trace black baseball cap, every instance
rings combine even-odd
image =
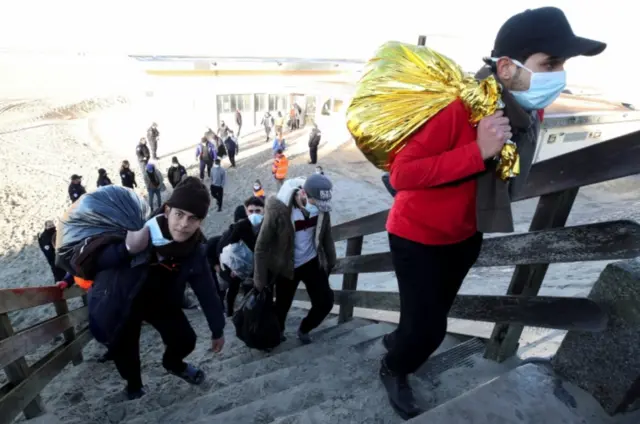
[[[82,176],[81,176],[77,174],[73,174],[71,177],[71,180],[82,179]]]
[[[506,56],[514,59],[523,60],[536,53],[544,53],[554,57],[567,58],[578,56],[594,56],[603,52],[606,47],[606,43],[576,36],[573,31],[563,11],[554,7],[545,7],[536,9],[529,9],[513,16],[506,21],[500,29],[495,40],[492,57],[501,57]]]

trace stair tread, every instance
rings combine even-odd
[[[374,325],[366,330],[366,337],[358,338],[358,342],[350,346],[344,346],[334,350],[332,354],[314,358],[310,357],[303,363],[280,369],[273,372],[242,381],[220,388],[209,394],[182,404],[173,405],[160,411],[155,411],[126,422],[130,424],[149,424],[159,422],[176,423],[188,423],[216,415],[224,414],[234,409],[241,408],[248,404],[255,403],[257,399],[265,398],[307,383],[311,381],[324,381],[331,380],[335,374],[341,374],[345,367],[357,367],[362,358],[359,352],[367,349],[378,341],[388,330],[385,325]]]
[[[68,365],[50,384],[46,386],[41,395],[46,404],[53,409],[68,408],[85,401],[82,387],[86,384],[99,389],[106,393],[113,392],[120,392],[124,384],[111,362],[103,364],[95,362],[106,350],[103,346],[93,340],[84,348],[85,362],[79,366]],[[210,359],[214,364],[217,360],[221,362],[240,356],[250,350],[244,344],[235,337],[235,330],[229,318],[225,330],[226,346],[221,354],[213,355],[209,352],[210,345],[204,341],[210,339],[210,334],[207,322],[202,312],[195,310],[189,310],[185,312],[198,336],[198,342],[194,351],[187,359],[202,358]],[[161,364],[161,359],[164,348],[159,334],[151,326],[144,326],[140,340],[140,354],[142,362],[142,369],[143,381],[151,381],[157,377],[167,375]],[[287,328],[296,328],[307,312],[293,307],[287,318]],[[71,386],[65,386],[66,392],[61,394],[56,380],[71,378],[76,383]],[[324,321],[319,328],[333,327],[337,326],[337,318],[331,317]],[[86,367],[90,367],[92,372],[86,373]]]
[[[56,411],[60,416],[67,418],[80,415],[86,417],[91,416],[91,422],[97,423],[118,422],[125,418],[129,419],[146,413],[177,404],[183,400],[201,396],[241,381],[273,372],[279,369],[302,363],[312,358],[332,354],[331,346],[348,346],[354,330],[366,339],[371,327],[377,325],[363,320],[354,320],[341,325],[330,325],[316,334],[312,333],[316,338],[313,344],[304,347],[293,337],[289,349],[276,352],[235,367],[218,368],[211,371],[207,366],[203,366],[208,378],[202,386],[194,387],[164,372],[161,378],[155,378],[148,386],[147,395],[136,401],[130,402],[125,400],[121,393],[122,383],[114,394],[90,401],[70,409],[64,409]],[[354,342],[360,339],[356,337]]]
[[[309,409],[286,417],[282,417],[272,424],[288,424],[321,423],[332,424],[371,423],[398,424],[404,421],[390,407],[386,392],[380,383],[376,380],[376,384],[371,384],[354,392],[330,399]],[[433,408],[432,402],[444,402],[452,394],[437,395],[439,387],[430,384],[437,375],[450,369],[461,367],[468,367],[472,356],[477,355],[484,345],[480,339],[471,339],[452,347],[450,343],[444,343],[411,380],[415,389],[425,408]],[[377,372],[373,378],[378,379]]]
[[[572,384],[564,382],[549,369],[542,365],[527,364],[510,371],[484,384],[409,421],[414,424],[446,424],[462,422],[470,424],[519,423],[545,423],[550,422],[572,424],[598,424],[609,422],[609,418],[594,398]]]

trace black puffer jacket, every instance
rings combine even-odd
[[[88,295],[89,319],[91,332],[98,341],[108,346],[116,341],[122,327],[128,318],[134,299],[146,282],[149,271],[151,254],[150,250],[131,258],[123,241],[102,245],[99,251],[93,252],[95,258],[89,267],[95,276],[85,275],[94,281]],[[171,289],[179,307],[188,281],[196,295],[205,315],[214,339],[222,337],[225,323],[222,304],[219,298],[207,260],[205,245],[199,245],[192,255],[179,264],[180,269]]]

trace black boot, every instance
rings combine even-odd
[[[412,389],[409,384],[407,375],[403,375],[397,374],[388,369],[384,360],[381,361],[381,366],[379,374],[382,381],[388,394],[389,400],[393,408],[403,419],[408,420],[417,416],[424,412],[417,404]]]
[[[382,343],[384,347],[387,351],[390,351],[394,345],[395,341],[395,332],[393,332],[385,335],[382,339]]]

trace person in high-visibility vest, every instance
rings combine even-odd
[[[280,190],[287,176],[288,170],[288,160],[281,149],[277,149],[276,153],[272,167],[272,173]]]
[[[261,183],[259,179],[254,182],[253,189],[253,195],[263,200],[264,202],[265,198],[265,193]]]

